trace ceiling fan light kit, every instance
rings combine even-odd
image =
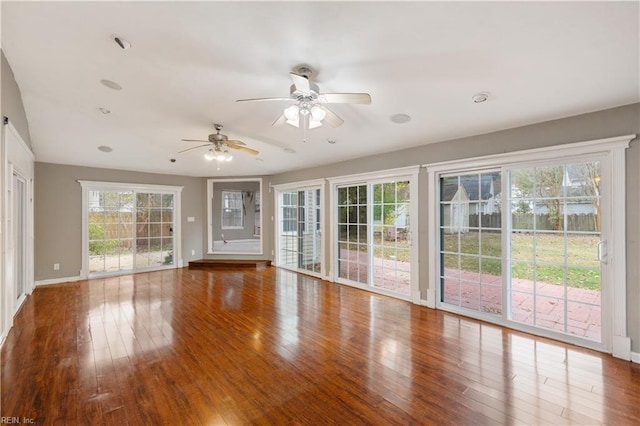
[[[219,163],[232,161],[233,157],[229,151],[229,149],[233,149],[253,155],[260,154],[257,150],[247,147],[245,143],[238,140],[229,140],[227,136],[220,133],[223,126],[219,124],[214,124],[217,133],[208,135],[208,140],[202,140],[182,139],[182,141],[189,142],[202,142],[205,144],[183,150],[178,153],[182,153],[204,147],[209,147],[208,151],[204,154],[204,158],[209,161],[217,160]]]
[[[282,97],[241,99],[236,102],[263,101],[291,101],[295,103],[283,109],[283,113],[271,124],[275,126],[284,123],[305,129],[311,129],[319,127],[326,123],[333,127],[338,127],[344,123],[341,118],[323,104],[337,103],[358,104],[371,104],[371,96],[367,93],[321,93],[318,85],[310,81],[311,69],[307,67],[299,67],[296,72],[289,72],[293,83],[290,87],[290,94],[288,98]]]

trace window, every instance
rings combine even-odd
[[[222,191],[222,209],[221,213],[222,221],[222,229],[240,229],[244,227],[243,200],[243,195],[241,191]]]

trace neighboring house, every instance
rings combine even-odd
[[[460,178],[457,184],[443,183],[442,192],[442,200],[451,200],[442,204],[443,223],[449,224],[444,232],[450,233],[467,232],[469,228],[469,217],[472,215],[484,214],[488,215],[500,212],[500,199],[501,185],[500,180],[491,174],[476,175],[464,176]]]

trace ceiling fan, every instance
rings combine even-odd
[[[320,93],[318,85],[310,81],[311,69],[303,66],[298,68],[296,72],[289,72],[293,83],[290,87],[290,97],[279,97],[244,99],[237,100],[237,102],[268,101],[294,101],[293,105],[288,106],[283,112],[272,124],[274,126],[286,123],[296,127],[300,127],[312,129],[321,126],[324,122],[336,128],[344,123],[342,119],[323,104],[339,103],[356,104],[371,104],[371,96],[367,93]]]
[[[182,139],[182,141],[189,142],[205,142],[204,144],[194,147],[179,151],[181,153],[204,147],[209,147],[209,149],[205,155],[205,159],[210,161],[215,159],[219,161],[231,161],[233,157],[228,149],[233,149],[253,155],[257,155],[259,151],[246,147],[244,142],[237,140],[229,140],[227,136],[220,133],[223,126],[219,124],[213,124],[217,132],[208,136],[208,141],[200,140]]]

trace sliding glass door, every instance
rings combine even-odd
[[[601,189],[603,184],[600,169],[600,161],[581,161],[510,169],[509,173],[510,191],[509,203],[511,210],[509,240],[511,283],[509,301],[511,307],[510,316],[514,321],[565,333],[592,340],[602,341],[602,304],[601,259],[603,252]]]
[[[337,281],[399,297],[409,299],[413,297],[412,258],[415,248],[412,241],[412,183],[415,178],[411,175],[399,175],[383,179],[372,176],[366,181],[338,183],[334,186],[335,198],[336,232],[335,237],[335,260]]]
[[[322,263],[322,230],[321,211],[322,191],[320,186],[314,186],[295,189],[277,190],[278,210],[277,244],[278,250],[277,265],[283,267],[316,275],[323,274]]]
[[[157,269],[176,266],[176,246],[173,239],[180,224],[176,213],[179,197],[179,189],[152,186],[130,187],[134,185],[83,182],[85,217],[84,239],[86,246],[84,259],[88,275],[99,275]]]
[[[139,192],[136,196],[136,268],[144,268],[174,265],[173,250],[174,243],[173,238],[174,216],[173,212],[174,194]]]
[[[493,315],[501,315],[503,311],[502,256],[501,227],[502,227],[500,199],[501,193],[501,171],[480,171],[444,176],[440,180],[440,260],[441,301],[448,304]]]
[[[89,192],[88,218],[89,254],[89,273],[101,273],[133,270],[134,264],[134,191],[108,191],[94,190]]]
[[[606,237],[601,224],[610,214],[602,202],[602,192],[609,184],[601,172],[600,158],[583,160],[548,161],[537,164],[503,166],[496,170],[469,170],[439,174],[439,301],[442,305],[466,311],[477,312],[480,317],[491,317],[599,343],[603,341],[602,267],[606,251]]]

